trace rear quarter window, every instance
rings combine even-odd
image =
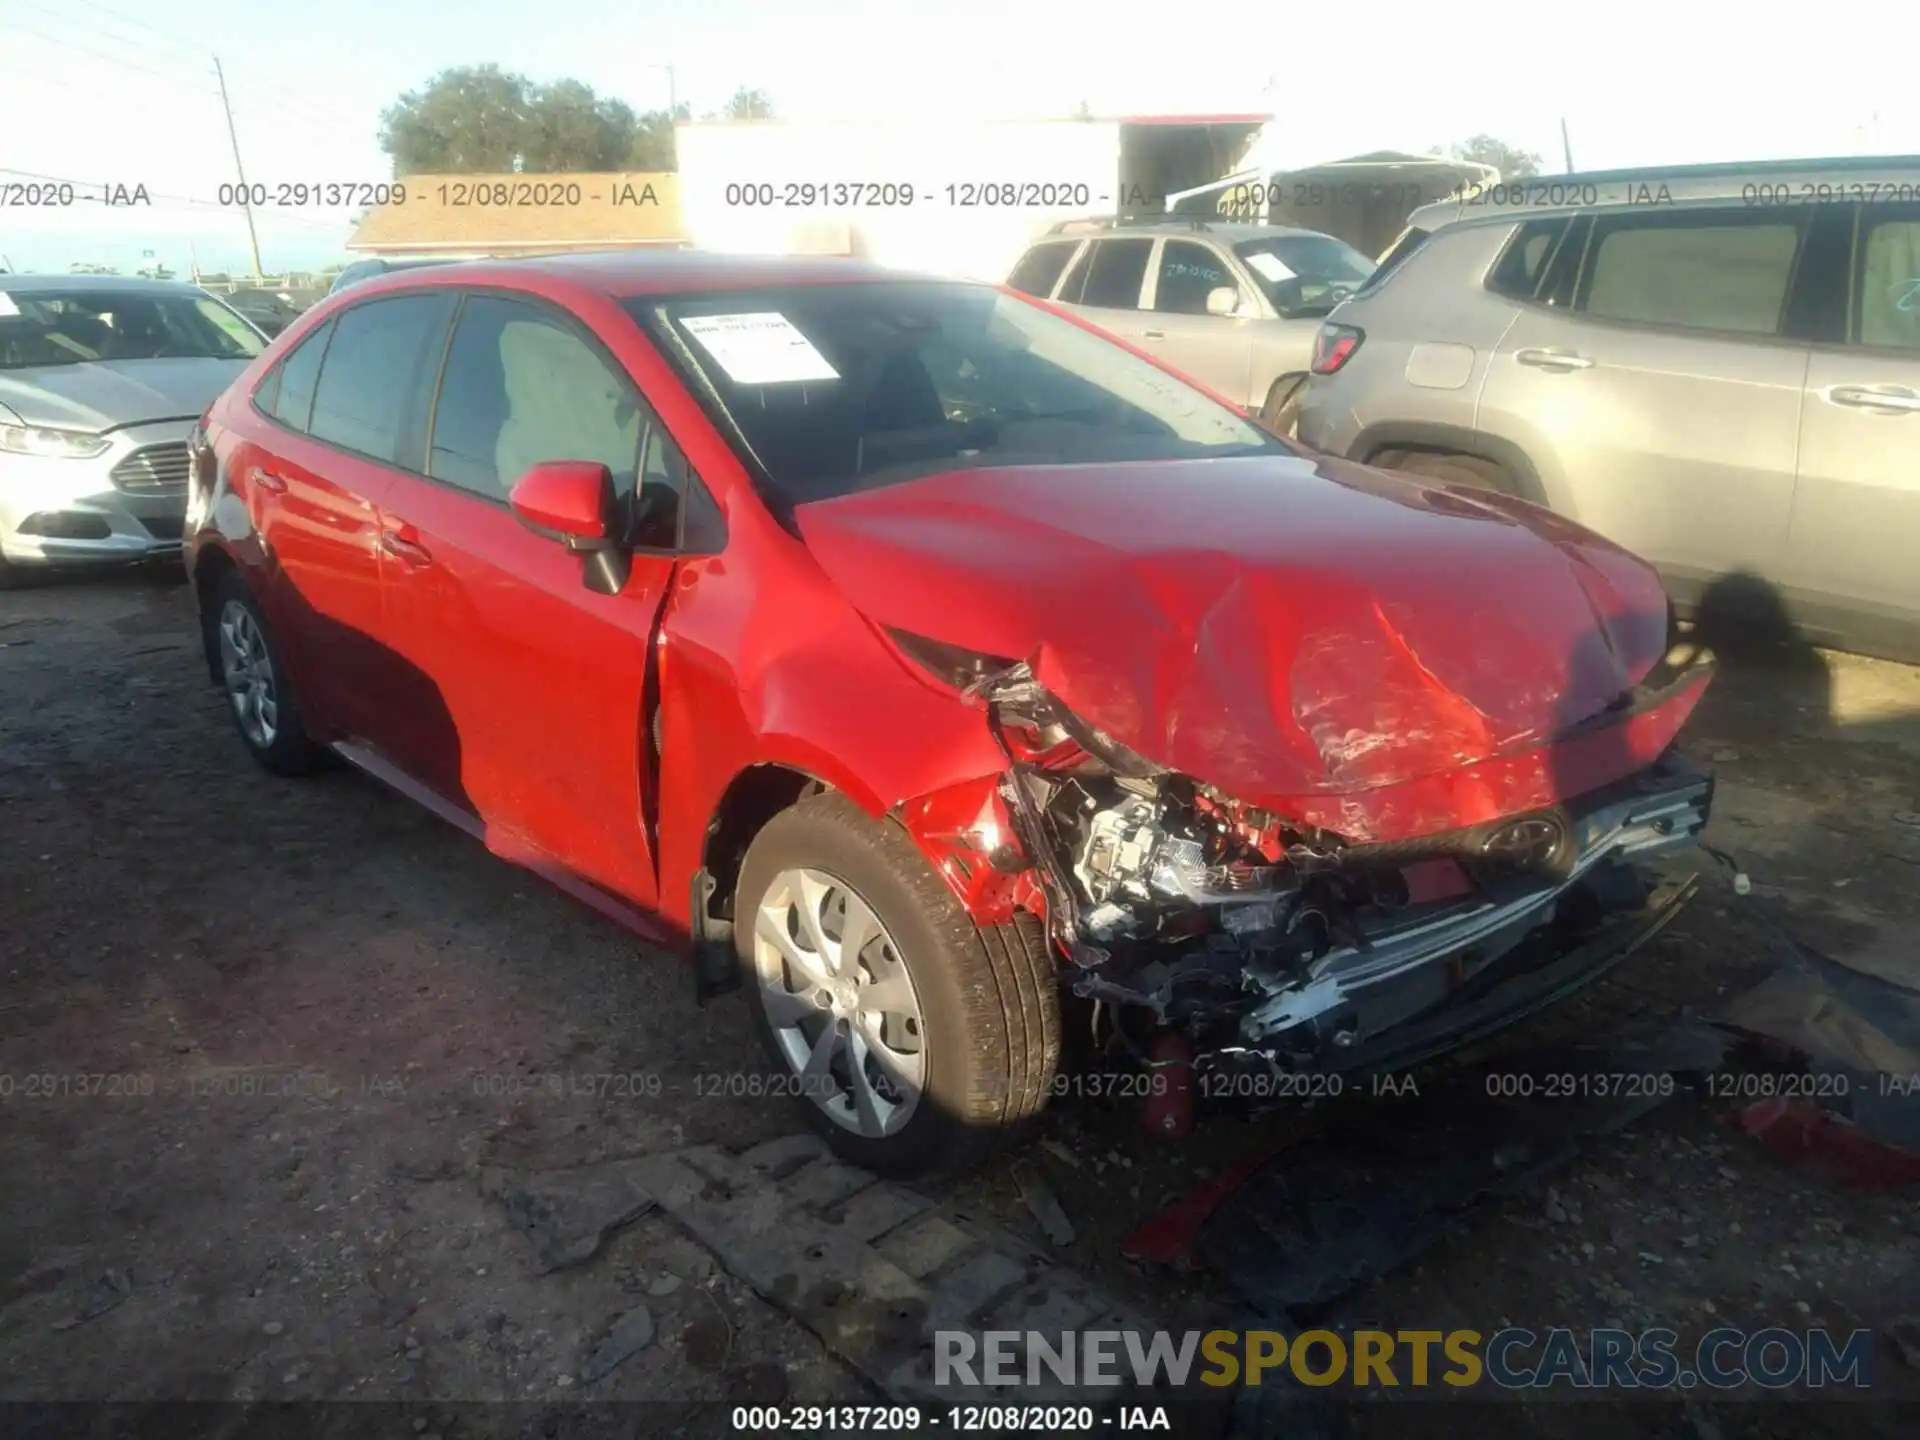
[[[1355,299],[1377,291],[1390,275],[1399,269],[1432,238],[1433,232],[1410,224],[1382,254],[1372,275],[1354,293]]]
[[[1009,287],[1031,296],[1044,298],[1048,296],[1077,248],[1079,241],[1039,244],[1030,249],[1015,267],[1008,279]]]
[[[329,320],[301,341],[297,347],[279,363],[255,396],[256,404],[288,428],[305,432],[309,423],[314,393],[334,322]]]

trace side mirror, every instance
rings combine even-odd
[[[1206,311],[1210,316],[1231,317],[1237,314],[1239,307],[1239,295],[1237,290],[1229,285],[1214,288],[1208,292],[1205,303]]]
[[[585,556],[584,583],[588,589],[603,595],[618,595],[630,574],[631,559],[618,534],[618,502],[609,468],[601,463],[578,461],[548,461],[534,465],[510,490],[509,505],[521,522],[537,533],[560,541],[568,550]]]
[[[519,519],[533,529],[560,540],[569,550],[592,551],[608,547],[613,532],[616,501],[610,469],[602,464],[580,461],[548,461],[534,465],[510,490],[509,505]]]

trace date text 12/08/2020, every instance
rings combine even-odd
[[[215,202],[224,206],[266,208],[320,208],[353,209],[435,204],[451,208],[496,208],[658,207],[663,203],[658,188],[650,182],[596,177],[589,181],[472,180],[409,187],[405,182],[353,182],[315,181],[231,183],[218,186]]]
[[[931,185],[887,178],[883,180],[753,180],[728,182],[721,192],[722,203],[731,208],[841,210],[929,205],[960,209],[1121,210],[1148,209],[1162,204],[1164,198],[1134,186],[1095,185],[1083,180],[974,180]]]

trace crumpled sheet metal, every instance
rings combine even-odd
[[[1643,678],[1666,650],[1666,599],[1650,569],[1621,550],[1532,507],[1495,505],[1334,462],[1224,460],[1148,466],[1086,465],[1050,471],[980,470],[936,476],[800,507],[796,517],[811,551],[854,605],[882,623],[979,652],[1031,662],[1037,679],[1087,722],[1155,763],[1356,840],[1390,840],[1470,825],[1605,783],[1651,761],[1676,733],[1705,684],[1577,742],[1551,743]],[[1167,505],[1169,483],[1190,488],[1186,504]]]

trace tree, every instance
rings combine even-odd
[[[770,98],[761,90],[742,87],[737,89],[724,106],[709,115],[708,119],[736,121],[772,119],[774,114]]]
[[[383,112],[380,144],[393,158],[396,179],[417,173],[560,172],[675,169],[674,123],[692,117],[688,106],[637,114],[626,102],[601,96],[585,83],[568,79],[541,85],[491,65],[444,70],[419,91],[409,91]],[[774,113],[765,92],[742,87],[712,119],[767,119]]]
[[[576,171],[612,171],[625,167],[640,123],[633,110],[622,101],[600,97],[588,86],[576,80],[560,80],[531,92],[528,131],[521,168],[538,173]]]
[[[382,114],[381,145],[394,159],[396,179],[415,173],[479,173],[516,171],[531,142],[532,108],[529,83],[521,76],[504,73],[495,65],[449,69],[434,78],[422,91],[406,93]]]
[[[677,156],[673,126],[675,121],[691,119],[691,109],[683,103],[676,106],[672,114],[662,110],[650,111],[640,115],[628,147],[625,168],[640,171],[671,171],[677,169]]]
[[[1448,154],[1454,159],[1492,165],[1506,179],[1531,177],[1541,174],[1543,162],[1539,155],[1518,149],[1490,135],[1480,134],[1442,150],[1438,149],[1434,152]]]

